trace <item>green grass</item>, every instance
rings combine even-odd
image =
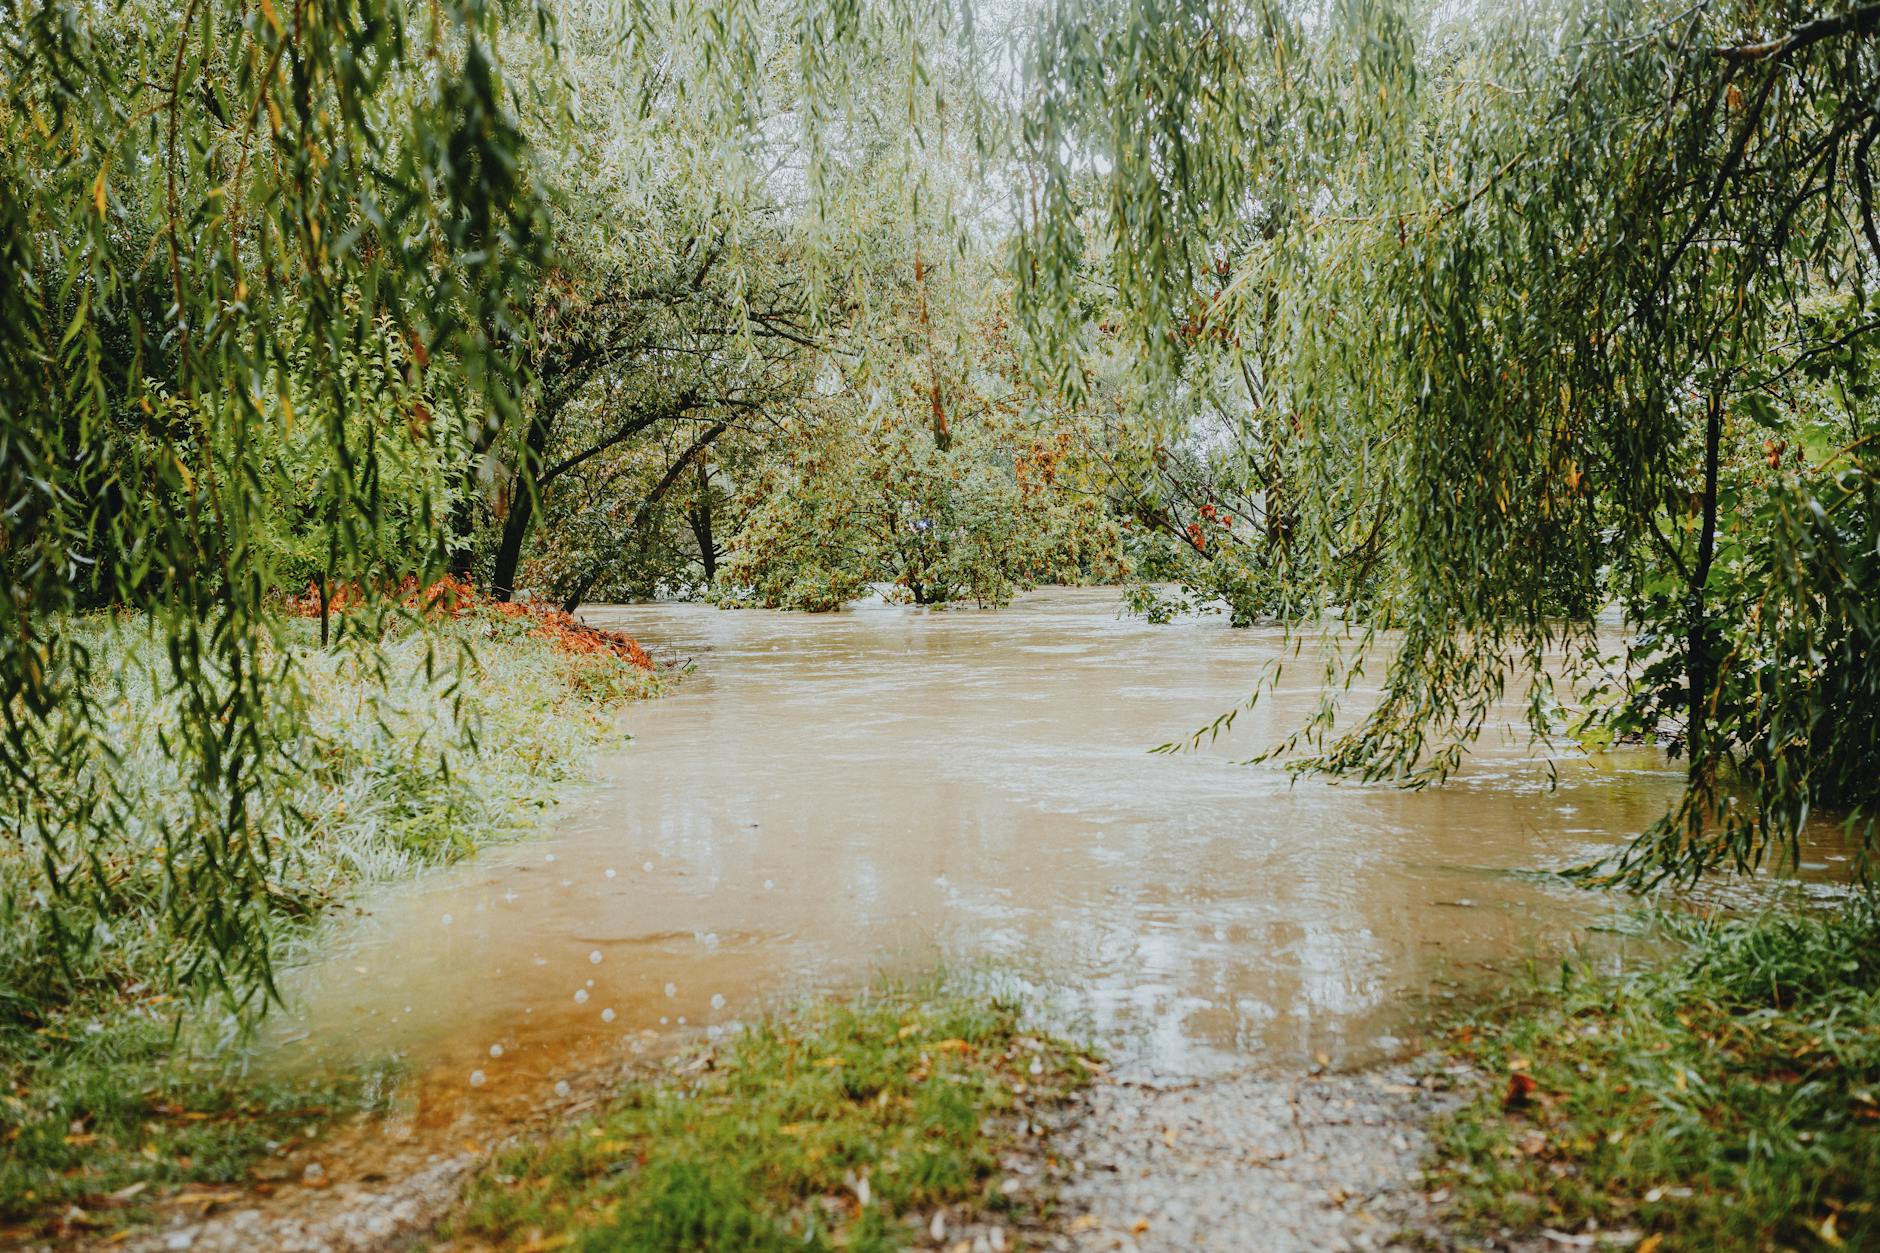
[[[1870,904],[1849,901],[1833,914],[1776,914],[1753,920],[1718,921],[1666,918],[1664,925],[1687,949],[1667,969],[1626,977],[1600,977],[1564,969],[1558,984],[1512,997],[1452,1029],[1449,1047],[1489,1076],[1491,1086],[1439,1126],[1433,1186],[1452,1189],[1456,1216],[1476,1229],[1633,1229],[1655,1250],[1880,1248],[1880,913]]]
[[[142,798],[138,818],[112,847],[95,850],[111,871],[110,899],[78,893],[64,900],[64,920],[92,938],[63,964],[52,960],[43,865],[29,843],[0,841],[0,1240],[114,1227],[138,1219],[182,1184],[238,1181],[270,1144],[313,1132],[324,1118],[358,1109],[381,1087],[368,1076],[322,1087],[258,1085],[242,1068],[242,1020],[214,1001],[191,1000],[168,930],[159,820],[183,791],[161,735],[176,715],[161,683],[161,654],[135,621],[99,616],[76,624],[109,663],[98,667],[116,702],[112,768],[127,791]],[[308,624],[297,657],[307,719],[291,800],[312,820],[291,845],[276,849],[270,933],[277,964],[287,964],[323,944],[322,913],[365,883],[393,879],[529,832],[566,783],[585,778],[593,752],[618,737],[611,714],[620,701],[655,690],[658,682],[608,655],[571,656],[525,634],[528,625],[493,616],[469,616],[365,646],[319,650]]]
[[[890,1249],[904,1247],[934,1208],[959,1204],[994,1214],[1012,1203],[998,1188],[999,1153],[1021,1141],[1021,1102],[1034,1109],[1051,1105],[1087,1081],[1094,1062],[1054,1037],[1025,1033],[1016,1007],[992,998],[932,991],[877,993],[851,1003],[820,1006],[758,1025],[713,1053],[697,1055],[659,1079],[628,1087],[608,1112],[552,1140],[502,1155],[481,1174],[448,1234],[498,1244],[614,1251],[651,1250]]]
[[[0,1243],[112,1230],[150,1218],[156,1206],[206,1194],[204,1187],[242,1179],[251,1164],[289,1141],[316,1135],[333,1114],[364,1108],[381,1085],[357,1078],[322,1086],[257,1084],[229,1066],[173,1047],[175,1022],[156,1007],[116,1006],[113,1027],[68,1037],[51,1027],[36,1035],[5,1067],[10,1090],[0,1097],[0,1215]]]

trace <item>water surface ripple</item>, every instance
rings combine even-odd
[[[990,962],[1059,993],[1065,1011],[1134,1061],[1177,1074],[1310,1060],[1358,1063],[1402,1048],[1420,1008],[1536,959],[1551,960],[1617,903],[1516,872],[1568,864],[1606,849],[1660,814],[1677,776],[1653,753],[1561,763],[1557,788],[1519,742],[1485,743],[1460,781],[1427,792],[1292,779],[1281,769],[1236,764],[1299,717],[1313,697],[1304,687],[1242,715],[1229,739],[1196,753],[1152,756],[1146,749],[1204,724],[1245,697],[1261,664],[1284,644],[1277,631],[1230,630],[1217,618],[1157,627],[1119,618],[1114,589],[1042,590],[999,612],[876,609],[812,616],[670,604],[593,608],[587,616],[698,667],[669,697],[632,708],[623,720],[633,739],[602,761],[602,781],[552,817],[549,835],[371,896],[337,953],[292,981],[291,1053],[328,1057],[394,1050],[491,1095],[562,1074],[589,1058],[736,1021],[793,994],[847,988],[877,972]]]

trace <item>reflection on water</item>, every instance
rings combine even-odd
[[[823,617],[665,605],[595,609],[589,615],[699,669],[667,698],[631,709],[624,722],[635,739],[603,763],[605,782],[560,812],[550,835],[371,898],[340,953],[293,981],[289,1055],[330,1060],[398,1049],[459,1096],[475,1072],[477,1099],[518,1098],[598,1058],[734,1021],[796,993],[845,988],[878,971],[993,962],[1065,993],[1066,1008],[1123,1056],[1173,1073],[1328,1057],[1354,1063],[1394,1049],[1418,1005],[1563,949],[1616,907],[1614,900],[1513,873],[1589,859],[1661,814],[1677,776],[1652,753],[1562,764],[1557,789],[1519,747],[1485,744],[1462,780],[1427,792],[1290,779],[1282,770],[1234,764],[1301,715],[1311,692],[1260,704],[1221,745],[1191,755],[1151,756],[1145,748],[1204,724],[1243,696],[1279,635],[1228,629],[1217,619],[1158,628],[1118,619],[1114,590],[1049,590],[998,613],[868,610]]]

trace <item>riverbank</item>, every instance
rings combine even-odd
[[[1849,900],[1830,913],[1783,913],[1726,922],[1665,915],[1658,925],[1685,947],[1668,965],[1628,977],[1600,977],[1568,964],[1542,984],[1515,988],[1448,1032],[1450,1056],[1483,1076],[1468,1104],[1436,1124],[1432,1182],[1458,1228],[1487,1242],[1552,1232],[1554,1247],[1632,1246],[1646,1253],[1727,1249],[1880,1247],[1880,914],[1872,904]]]
[[[968,1000],[863,1002],[765,1026],[724,1051],[696,1054],[658,1082],[627,1088],[609,1113],[486,1165],[441,1241],[442,1248],[718,1248],[799,1247],[1098,1250],[1446,1250],[1874,1248],[1880,1237],[1880,914],[1851,902],[1835,914],[1787,912],[1728,922],[1658,914],[1655,926],[1681,950],[1662,966],[1626,975],[1599,975],[1569,963],[1549,981],[1511,987],[1448,1027],[1443,1048],[1411,1062],[1347,1073],[1258,1071],[1197,1081],[1115,1073],[1044,1033],[1027,1034],[1014,1006]],[[978,1123],[992,1133],[969,1166],[955,1132]],[[910,1142],[923,1171],[917,1188],[903,1174]]]
[[[164,1224],[129,1248],[360,1250],[796,1248],[996,1250],[1387,1249],[1457,1250],[1862,1248],[1874,1245],[1880,1185],[1875,1089],[1880,1086],[1880,926],[1867,906],[1837,916],[1778,914],[1747,922],[1660,921],[1685,949],[1661,968],[1619,977],[1580,972],[1508,990],[1448,1026],[1443,1049],[1404,1063],[1348,1072],[1263,1070],[1198,1080],[1114,1071],[1091,1050],[1038,1028],[1018,1001],[932,984],[798,1006],[663,1060],[582,1078],[507,1142],[466,1142],[380,1177],[281,1179],[278,1184],[173,1191]],[[295,1157],[292,1144],[264,1146],[272,1159]]]
[[[168,942],[160,817],[180,790],[163,739],[178,713],[162,687],[162,653],[136,620],[99,616],[76,622],[116,697],[109,768],[147,803],[127,845],[108,850],[111,892],[60,898],[59,924],[91,940],[52,963],[47,889],[36,851],[13,846],[0,853],[0,896],[8,902],[0,946],[0,1240],[72,1239],[209,1206],[264,1156],[319,1135],[331,1121],[381,1100],[386,1075],[366,1073],[315,1086],[258,1083],[240,1070],[242,1020],[218,1001],[190,998]],[[396,879],[530,832],[569,783],[586,777],[592,755],[619,737],[612,714],[624,702],[657,692],[660,682],[629,640],[542,615],[472,603],[420,628],[408,622],[375,642],[320,649],[314,623],[291,624],[287,646],[303,686],[304,748],[287,783],[296,805],[313,818],[310,837],[278,853],[268,936],[277,966],[303,956],[319,943],[321,920],[366,884]]]

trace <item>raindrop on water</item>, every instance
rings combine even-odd
[[[554,1092],[559,1097],[565,1098],[571,1094],[571,1085],[565,1080],[559,1080],[554,1086]]]
[[[446,926],[450,926],[454,920],[452,915],[448,913],[442,914],[441,925]]]
[[[659,1020],[661,1025],[667,1025],[669,1022],[669,1018],[665,1016],[661,1016]]]
[[[671,982],[667,982],[664,989],[665,995],[669,998],[676,996],[676,984]]]
[[[602,1021],[610,1023],[614,1021],[615,1017],[615,1011],[611,1008],[607,1008],[602,1010],[601,1017]]]
[[[714,1010],[720,1010],[724,1008],[726,1003],[726,998],[721,994],[713,994],[710,1004]]]
[[[589,998],[589,993],[585,988],[577,990],[574,994],[574,999],[577,1004],[584,1004]]]
[[[676,1021],[678,1025],[685,1025],[687,1020],[685,1016],[679,1016]]]
[[[649,873],[654,869],[653,862],[647,861],[643,863],[642,870]]]
[[[611,879],[616,877],[616,870],[610,867],[605,870],[604,874],[606,878]]]
[[[491,1044],[489,1051],[490,1058],[500,1058],[504,1051],[502,1045],[498,1044]]]
[[[551,864],[557,860],[556,855],[552,853],[545,854],[544,861]]]
[[[767,891],[774,889],[774,881],[770,879],[766,879],[763,883],[763,888]]]
[[[590,951],[589,958],[590,963],[598,965],[603,961],[603,954],[599,949]]]
[[[470,1073],[469,1080],[470,1086],[475,1087],[482,1087],[486,1080],[484,1072],[480,1070],[475,1070]]]

